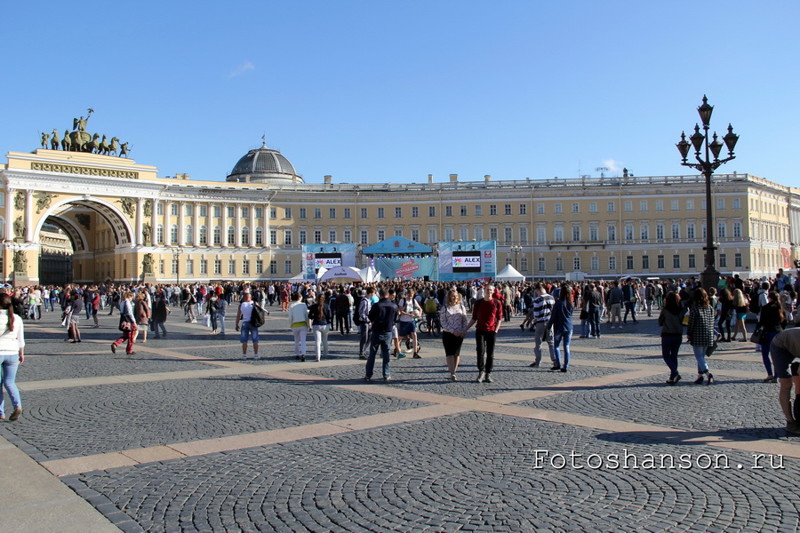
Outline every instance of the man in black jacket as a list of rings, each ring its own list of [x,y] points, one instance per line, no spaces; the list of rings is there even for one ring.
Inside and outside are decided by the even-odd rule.
[[[365,381],[371,382],[377,351],[380,347],[383,361],[382,372],[384,381],[391,381],[389,363],[390,359],[389,352],[389,345],[398,310],[397,306],[388,297],[387,290],[382,287],[379,291],[379,301],[370,308],[369,315],[371,334],[371,341],[368,359],[367,358]]]

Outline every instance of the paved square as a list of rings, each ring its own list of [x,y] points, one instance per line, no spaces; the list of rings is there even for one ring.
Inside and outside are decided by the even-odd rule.
[[[765,372],[750,343],[722,344],[710,362],[718,384],[694,386],[694,359],[685,345],[680,360],[684,382],[668,388],[654,318],[607,333],[599,339],[574,339],[571,372],[549,372],[547,354],[540,369],[527,366],[533,361],[531,333],[519,330],[517,318],[500,330],[493,384],[475,384],[474,336],[466,340],[458,382],[448,381],[440,339],[423,336],[423,359],[391,360],[393,382],[363,383],[364,362],[357,358],[357,336],[330,335],[331,355],[316,363],[310,336],[307,362],[296,361],[285,315],[275,311],[263,329],[260,360],[242,360],[238,336],[210,336],[202,324],[168,323],[169,337],[137,344],[134,357],[109,353],[117,317],[101,316],[101,328],[84,330],[82,343],[68,344],[54,314],[26,326],[28,356],[18,375],[25,411],[20,421],[0,423],[0,455],[27,453],[25,480],[42,479],[28,492],[40,494],[42,508],[64,504],[60,491],[72,489],[72,524],[86,531],[431,531],[796,531],[800,526],[795,486],[800,474],[800,438],[786,436],[776,399],[777,385],[759,383]],[[0,523],[25,515],[21,506],[0,509]],[[15,476],[1,475],[3,489],[20,491]]]

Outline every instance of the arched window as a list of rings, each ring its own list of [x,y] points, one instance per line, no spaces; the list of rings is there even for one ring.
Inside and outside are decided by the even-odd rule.
[[[207,245],[208,243],[207,227],[203,225],[203,226],[200,227],[199,240],[199,244],[202,245]]]
[[[249,246],[249,237],[250,233],[249,231],[249,227],[245,226],[241,228],[241,237],[242,245],[245,246]]]
[[[193,229],[192,225],[189,225],[185,226],[185,244],[190,245],[194,244],[193,241]]]
[[[213,244],[216,245],[221,245],[221,229],[219,226],[215,226],[213,232]]]
[[[164,229],[163,224],[159,224],[157,225],[156,234],[156,243],[164,243]]]
[[[258,247],[263,245],[263,230],[261,227],[257,227],[255,233],[255,243]]]
[[[228,227],[227,245],[231,246],[235,244],[235,227],[233,226]]]

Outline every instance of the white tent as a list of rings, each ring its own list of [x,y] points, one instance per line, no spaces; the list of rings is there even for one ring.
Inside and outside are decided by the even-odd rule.
[[[361,276],[365,283],[370,283],[379,282],[381,279],[381,275],[379,271],[372,266],[367,267],[360,270]]]
[[[497,274],[494,278],[497,281],[524,281],[526,277],[509,264]]]
[[[309,279],[305,277],[305,272],[302,272],[298,274],[288,279],[290,280],[287,281],[294,282],[299,282],[314,281],[313,279]]]
[[[328,271],[328,269],[324,267],[321,267],[317,270],[316,275],[316,279],[319,280],[320,280],[323,275]]]
[[[359,270],[353,267],[345,266],[337,266],[328,270],[317,279],[321,282],[326,281],[340,282],[347,281],[363,281]]]

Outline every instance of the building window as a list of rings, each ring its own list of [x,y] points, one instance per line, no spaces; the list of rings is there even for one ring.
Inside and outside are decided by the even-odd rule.
[[[172,261],[172,274],[177,275],[178,271],[178,267],[179,265],[178,260],[177,258],[173,258]]]
[[[526,257],[521,257],[520,260],[520,269],[523,273],[528,271],[528,258]]]
[[[435,210],[436,212],[435,206],[429,206],[429,210],[428,208],[429,213],[428,217],[435,217]]]
[[[386,239],[386,237],[385,230],[378,230],[377,232],[377,236],[378,242],[380,242]]]
[[[361,209],[360,207],[361,219],[367,219],[368,217],[368,209],[363,207]]]
[[[557,257],[556,260],[556,271],[561,272],[564,270],[563,263],[563,258],[559,257]]]
[[[170,205],[170,211],[172,216],[178,216],[179,212],[179,205],[175,203],[174,203]]]
[[[235,218],[235,207],[233,206],[227,206],[226,210],[227,212],[227,218],[231,219]]]
[[[733,237],[736,238],[741,238],[742,236],[742,226],[741,222],[734,222],[733,225]]]
[[[322,241],[321,236],[321,230],[314,230],[314,244],[321,244]]]
[[[599,270],[599,258],[596,256],[592,256],[590,262],[590,266],[591,270],[595,272]]]
[[[437,242],[438,238],[438,233],[436,228],[429,228],[428,231],[428,243],[433,243]]]
[[[581,238],[581,230],[580,226],[573,226],[572,229],[572,241],[575,242],[580,242]]]
[[[360,243],[363,245],[367,245],[369,244],[368,235],[368,231],[366,230],[361,230],[360,235]]]
[[[573,202],[572,205],[572,211],[570,211],[574,214],[576,214],[580,212],[579,207],[579,203],[575,202]]]
[[[483,228],[479,226],[480,227],[475,227],[474,232],[475,240],[478,241],[482,241],[483,239]],[[525,228],[520,228],[523,229]]]
[[[589,207],[589,212],[594,214],[598,212],[598,206],[597,202],[590,202]]]
[[[270,275],[277,275],[277,261],[275,260],[271,260],[270,262],[269,271]]]
[[[722,268],[727,268],[727,255],[724,253],[720,253],[719,256],[719,266]]]
[[[174,245],[178,243],[178,226],[176,225],[172,225],[170,231],[170,243]]]
[[[676,254],[674,254],[673,257],[673,269],[679,269],[680,267],[680,255]]]
[[[664,205],[663,200],[656,200],[656,211],[664,211]]]
[[[695,209],[694,199],[687,199],[686,202],[686,209],[687,211],[691,211]]]
[[[255,218],[258,220],[263,219],[264,210],[263,207],[255,207],[254,210]]]
[[[721,210],[725,209],[725,198],[718,198],[716,199],[717,209],[719,210]]]
[[[545,257],[538,257],[538,271],[543,273],[546,269],[546,262]]]
[[[336,230],[329,230],[328,243],[333,243],[337,242],[337,234]]]
[[[467,216],[467,206],[463,205],[461,205],[460,208],[460,216]]]
[[[527,213],[527,204],[520,204],[519,207],[519,214],[522,215],[526,215]]]
[[[599,227],[596,225],[590,225],[590,241],[594,242],[599,241]]]
[[[213,207],[213,217],[218,218],[222,217],[221,216],[222,209],[221,206],[217,205],[216,205],[214,206]]]
[[[614,272],[617,270],[616,257],[617,256],[610,256],[608,260],[609,270],[609,271]]]
[[[656,227],[656,239],[661,240],[665,239],[664,238],[664,234],[665,230],[664,224],[657,224]]]
[[[270,245],[273,246],[277,246],[277,230],[271,228],[270,233]]]
[[[459,235],[460,240],[464,241],[468,241],[469,239],[469,230],[468,226],[461,226],[460,231],[460,237]],[[510,227],[505,229],[510,230]]]
[[[544,244],[546,241],[546,227],[544,226],[537,226],[537,244]]]
[[[616,210],[615,206],[615,202],[611,201],[610,200],[607,204],[607,209],[608,213],[614,213]]]
[[[215,226],[213,232],[213,241],[214,245],[221,245],[221,229],[219,226]]]
[[[506,244],[510,244],[512,242],[513,238],[512,232],[512,228],[508,227],[504,227],[504,240]]]
[[[377,217],[378,219],[382,219],[385,218],[385,211],[383,207],[378,207],[377,210]]]
[[[625,200],[623,204],[623,205],[624,212],[632,212],[633,210],[632,205],[632,201],[630,200]]]
[[[489,240],[492,240],[497,241],[498,239],[498,230],[496,227],[492,227],[491,229],[490,227],[490,235]]]
[[[575,256],[574,258],[573,256],[573,270],[576,271],[580,271],[581,269],[581,260],[579,256]]]
[[[640,234],[641,240],[645,241],[649,240],[649,226],[645,224],[642,224],[640,228]]]
[[[255,244],[258,246],[263,246],[263,230],[260,226],[256,228],[255,233]]]
[[[307,209],[303,207],[299,208],[299,218],[302,219],[306,219],[307,217]]]
[[[657,256],[657,268],[660,269],[664,269],[665,267],[665,256],[660,254],[658,255]]]
[[[199,216],[202,217],[207,217],[207,211],[208,213],[207,205],[203,204],[202,203],[199,207]]]
[[[242,206],[241,209],[241,218],[245,219],[249,218],[249,207],[245,206]]]
[[[321,208],[314,208],[314,219],[321,219]]]
[[[616,226],[612,224],[607,226],[607,240],[613,242],[617,241],[616,232]]]
[[[648,270],[650,269],[650,265],[649,256],[647,255],[643,255],[642,258],[642,269],[644,270]]]
[[[672,239],[680,239],[680,224],[674,222],[671,226],[671,231]]]
[[[241,241],[243,246],[249,246],[250,242],[249,236],[250,234],[249,227],[245,226],[241,228]]]
[[[511,216],[512,214],[512,208],[511,204],[504,204],[504,212],[505,216]]]
[[[496,216],[497,214],[497,205],[495,204],[490,204],[490,216]]]
[[[671,211],[677,211],[681,210],[679,205],[680,201],[676,199],[672,199],[670,202],[670,207]]]
[[[696,268],[696,258],[695,254],[689,254],[688,257],[688,268],[692,269]]]
[[[214,261],[214,274],[217,275],[221,275],[222,269],[222,262],[219,258]]]
[[[336,219],[336,208],[332,208],[329,208],[329,219],[334,220],[332,219]]]
[[[634,229],[632,224],[626,224],[624,227],[624,237],[625,241],[632,241],[633,237]]]
[[[479,205],[475,205],[474,208],[475,216],[482,216],[482,205],[478,204]]]
[[[453,229],[451,228],[445,228],[445,241],[453,241]]]
[[[164,229],[162,224],[158,224],[157,226],[156,237],[156,242],[159,243],[164,243]]]
[[[452,215],[452,206],[445,206],[445,216],[447,217],[451,217]]]
[[[742,254],[740,253],[735,253],[734,256],[734,267],[737,268],[741,268],[742,266]]]
[[[634,257],[630,255],[626,257],[626,266],[627,270],[633,270],[634,268]]]
[[[563,227],[559,226],[558,226],[554,228],[554,241],[557,242],[563,242],[564,240],[564,231]]]
[[[193,243],[193,228],[191,225],[187,225],[186,227],[185,225],[185,244],[190,245],[194,244]]]
[[[237,274],[236,273],[236,264],[235,259],[230,259],[228,262],[228,274],[233,275]]]
[[[563,210],[562,205],[561,203],[558,203],[554,204],[554,213],[557,214],[563,214]]]
[[[290,260],[285,260],[284,267],[284,272],[286,275],[290,275],[293,273],[292,266],[292,261]]]
[[[640,212],[647,212],[648,210],[648,201],[646,200],[640,200],[640,209],[639,207]]]
[[[206,226],[202,226],[200,227],[199,238],[199,244],[204,246],[207,245],[208,241],[207,228]]]
[[[352,242],[352,235],[351,230],[344,230],[343,233],[343,241],[344,243],[348,243]]]
[[[285,230],[284,231],[284,245],[288,246],[292,245],[292,230],[288,229],[287,229]]]
[[[229,246],[234,245],[235,241],[235,227],[233,226],[228,227],[227,243]]]
[[[163,206],[164,206],[163,202],[156,202],[156,214],[159,216],[163,216],[164,212]]]
[[[525,226],[520,226],[519,229],[519,240],[520,244],[527,244],[528,242],[528,228]],[[479,239],[478,239],[476,234],[476,240],[481,240]]]
[[[732,208],[736,210],[741,209],[741,199],[739,198],[735,198],[733,199],[732,200]]]
[[[347,207],[348,208],[344,208],[343,218],[346,219],[351,219],[352,217],[351,212],[351,208]]]
[[[298,239],[298,243],[299,245],[303,245],[307,244],[307,231],[305,230],[299,230]]]
[[[695,227],[694,223],[688,223],[687,226],[687,238],[690,239],[695,239]]]
[[[420,237],[419,230],[417,229],[412,229],[411,232],[411,239],[414,241],[419,242]]]
[[[395,207],[395,218],[402,218],[402,208],[400,207]]]
[[[263,260],[261,259],[257,259],[256,262],[256,274],[259,275],[263,274]]]
[[[419,216],[419,207],[417,206],[412,206],[411,211],[411,217],[414,218],[418,218]]]
[[[250,262],[247,258],[242,261],[242,275],[246,275],[245,276],[250,274]]]
[[[545,207],[544,203],[537,203],[536,206],[536,212],[538,215],[542,215],[545,214]],[[544,258],[539,258],[542,259]]]
[[[208,273],[208,261],[205,259],[201,259],[200,262],[200,274],[203,275],[207,275]]]
[[[722,222],[718,223],[717,238],[719,239],[726,238],[726,230],[727,226],[726,223]]]

